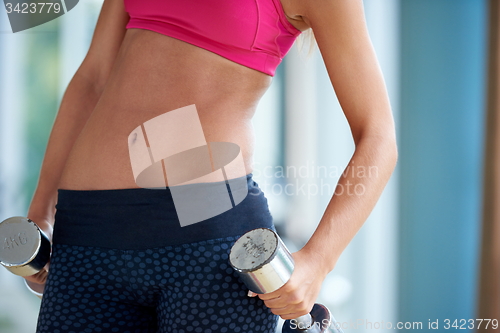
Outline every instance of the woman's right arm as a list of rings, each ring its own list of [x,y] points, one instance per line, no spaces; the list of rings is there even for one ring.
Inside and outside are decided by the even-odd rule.
[[[84,60],[72,78],[63,96],[48,142],[41,168],[38,183],[28,210],[27,217],[34,221],[51,239],[55,213],[55,206],[57,202],[57,190],[60,178],[68,156],[73,145],[95,107],[105,86],[126,31],[125,27],[129,18],[128,14],[125,10],[123,0],[105,0],[101,9],[89,50]],[[42,273],[25,278],[31,282],[44,283],[47,275]]]

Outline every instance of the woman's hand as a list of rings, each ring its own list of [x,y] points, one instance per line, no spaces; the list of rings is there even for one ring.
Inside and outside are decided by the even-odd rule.
[[[45,284],[40,284],[25,280],[26,286],[31,292],[41,299],[43,297],[43,293],[45,288]]]
[[[316,253],[312,253],[304,248],[292,254],[295,264],[294,270],[290,279],[287,283],[277,290],[273,292],[262,294],[257,294],[249,291],[249,296],[253,296],[257,295],[274,314],[279,315],[283,320],[297,318],[310,312],[315,303],[321,288],[322,283],[329,272],[325,270],[325,266],[322,260],[322,256]]]
[[[25,276],[24,278],[28,281],[32,282],[36,284],[44,285],[47,279],[48,275],[49,263],[47,263],[45,267],[39,272],[33,275],[29,276]]]

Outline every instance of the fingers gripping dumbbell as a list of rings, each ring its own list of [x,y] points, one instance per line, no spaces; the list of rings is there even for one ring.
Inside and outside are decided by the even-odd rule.
[[[25,217],[15,216],[0,222],[0,264],[9,270],[13,274],[21,276],[28,276],[36,274],[44,269],[50,258],[51,248],[50,241],[43,231],[31,220]],[[37,296],[41,298],[41,291],[33,290],[25,279],[26,286]]]
[[[290,278],[294,269],[294,263],[293,258],[288,250],[280,238],[273,230],[265,228],[259,228],[250,231],[241,236],[234,244],[230,253],[230,264],[234,268],[248,288],[255,293],[265,293],[272,292],[282,287]],[[310,313],[295,319],[285,321],[282,330],[283,333],[299,332],[304,333],[322,333],[326,332],[337,333],[344,333],[328,309],[323,305],[316,303]]]

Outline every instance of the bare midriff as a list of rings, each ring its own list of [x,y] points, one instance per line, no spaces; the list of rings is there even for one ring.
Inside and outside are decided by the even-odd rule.
[[[204,134],[207,142],[229,142],[237,144],[241,150],[246,174],[252,173],[253,131],[251,120],[260,99],[271,83],[272,77],[266,74],[239,64],[206,50],[179,40],[152,31],[140,29],[128,29],[102,94],[83,129],[76,140],[69,155],[58,186],[61,189],[86,190],[139,188],[135,181],[129,156],[128,137],[133,130],[145,122],[164,113],[194,104],[197,110]],[[175,142],[164,142],[166,146]]]

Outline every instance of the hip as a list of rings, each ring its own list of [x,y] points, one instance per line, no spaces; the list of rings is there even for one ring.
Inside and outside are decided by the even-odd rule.
[[[273,220],[264,194],[253,179],[251,174],[226,182],[203,183],[199,186],[185,185],[160,189],[134,188],[103,190],[71,190],[59,189],[56,210],[53,240],[54,244],[61,244],[119,249],[124,250],[143,249],[178,245],[208,240],[239,236],[250,230],[261,227],[274,229]]]

